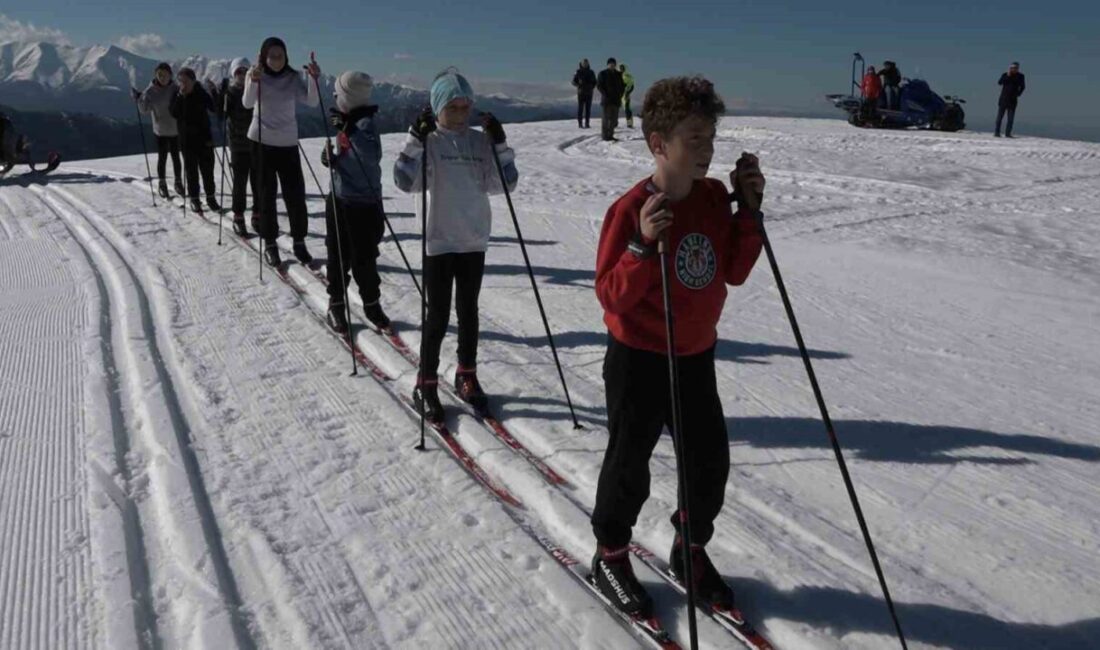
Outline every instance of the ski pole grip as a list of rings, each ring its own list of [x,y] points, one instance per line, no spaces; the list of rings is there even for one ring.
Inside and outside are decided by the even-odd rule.
[[[668,253],[668,236],[667,231],[662,232],[658,239],[658,253],[662,255]]]

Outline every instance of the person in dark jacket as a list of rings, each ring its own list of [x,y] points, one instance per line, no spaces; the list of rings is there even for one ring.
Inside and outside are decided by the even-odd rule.
[[[883,64],[882,68],[878,73],[882,78],[883,91],[883,96],[885,100],[885,107],[891,110],[900,110],[900,85],[902,77],[897,67],[895,62],[887,60]]]
[[[185,66],[177,73],[178,92],[172,97],[169,108],[170,113],[177,121],[186,177],[188,195],[192,208],[196,211],[202,211],[202,204],[199,198],[199,181],[200,171],[208,205],[211,210],[221,210],[216,200],[216,185],[214,175],[214,158],[213,141],[208,113],[214,111],[213,99],[196,79],[195,71]]]
[[[597,84],[596,76],[589,63],[588,59],[582,59],[572,81],[572,85],[577,89],[578,107],[577,116],[579,128],[590,128],[590,116],[594,90]]]
[[[602,137],[604,141],[615,141],[614,132],[617,126],[619,109],[623,100],[624,86],[622,75],[618,69],[616,59],[610,57],[607,62],[607,68],[601,71],[597,79],[597,88],[601,94],[602,124]]]
[[[1002,74],[998,82],[1001,87],[995,129],[995,137],[1000,137],[1002,121],[1007,112],[1008,119],[1005,130],[1005,137],[1011,138],[1014,120],[1018,99],[1025,91],[1025,78],[1023,73],[1019,72],[1019,62],[1013,62],[1010,66],[1008,72]]]
[[[257,193],[257,178],[252,163],[251,150],[252,146],[247,134],[253,119],[254,109],[245,108],[242,102],[245,78],[251,65],[247,58],[236,58],[231,64],[230,72],[233,78],[224,81],[215,98],[216,111],[218,116],[228,128],[228,135],[231,163],[233,229],[241,236],[247,236],[248,232],[245,224],[244,215],[248,205],[248,190],[251,189],[253,230],[259,231],[259,216],[255,209]]]

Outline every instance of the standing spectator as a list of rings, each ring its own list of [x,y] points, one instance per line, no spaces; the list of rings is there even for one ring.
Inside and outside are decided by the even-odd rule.
[[[1001,87],[995,129],[995,137],[1000,137],[1001,132],[1002,120],[1006,113],[1008,118],[1005,130],[1005,137],[1012,138],[1012,131],[1018,99],[1025,91],[1025,79],[1024,74],[1019,72],[1019,62],[1013,62],[1010,66],[1007,73],[1003,73],[998,82]]]
[[[886,108],[893,110],[900,110],[900,92],[901,74],[895,62],[888,60],[883,62],[883,67],[878,73],[882,78],[884,91],[886,102]]]
[[[623,101],[622,105],[626,119],[628,128],[633,128],[633,116],[630,101],[631,94],[635,87],[633,75],[627,71],[627,66],[624,64],[619,64],[619,70],[622,76],[624,87]]]
[[[600,72],[597,81],[597,88],[601,94],[602,124],[602,140],[607,141],[615,141],[614,132],[618,122],[618,112],[623,99],[624,89],[623,78],[617,67],[617,62],[615,58],[609,58],[605,69]]]
[[[572,85],[577,89],[578,108],[577,112],[578,128],[590,128],[590,116],[594,90],[597,84],[596,76],[586,58],[581,61],[572,81]]]
[[[882,85],[874,67],[869,66],[862,80],[861,92],[863,96],[863,103],[865,111],[869,114],[878,105],[878,101],[882,93]]]

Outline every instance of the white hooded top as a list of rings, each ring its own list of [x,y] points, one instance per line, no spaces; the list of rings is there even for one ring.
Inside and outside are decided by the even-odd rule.
[[[256,108],[248,133],[248,139],[266,145],[284,147],[296,147],[298,143],[298,127],[296,117],[296,104],[301,103],[310,107],[318,107],[319,101],[316,85],[312,78],[292,70],[287,70],[280,75],[272,76],[265,71],[260,82],[255,84],[250,74],[246,78],[242,102],[244,108]],[[263,121],[261,134],[260,124],[261,113]]]

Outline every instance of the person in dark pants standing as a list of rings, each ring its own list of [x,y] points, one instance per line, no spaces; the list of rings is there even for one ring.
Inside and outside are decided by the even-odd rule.
[[[597,88],[601,94],[602,124],[602,140],[607,141],[615,141],[614,132],[618,122],[618,115],[624,92],[624,85],[622,75],[618,69],[616,58],[609,58],[605,69],[600,72],[597,79]]]
[[[572,84],[577,90],[578,105],[577,118],[579,128],[590,128],[590,115],[594,91],[597,84],[596,76],[589,63],[588,59],[583,59],[580,63],[578,69],[573,77]]]
[[[193,210],[200,213],[203,209],[199,191],[200,173],[209,208],[216,211],[221,209],[215,198],[216,186],[214,175],[214,154],[212,133],[208,113],[214,110],[213,100],[201,84],[197,83],[195,72],[189,66],[179,69],[177,77],[179,89],[170,102],[169,112],[177,121],[185,171],[187,195]]]
[[[1023,73],[1019,72],[1019,62],[1013,62],[1010,66],[1007,73],[1003,73],[998,82],[1001,87],[994,135],[999,138],[1001,134],[1002,121],[1007,112],[1007,122],[1004,135],[1011,139],[1015,113],[1017,107],[1018,99],[1025,91],[1025,78]]]
[[[902,77],[897,67],[895,62],[886,60],[878,73],[882,78],[884,108],[891,110],[900,110],[900,85]]]

